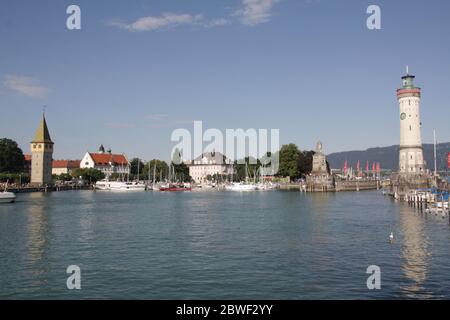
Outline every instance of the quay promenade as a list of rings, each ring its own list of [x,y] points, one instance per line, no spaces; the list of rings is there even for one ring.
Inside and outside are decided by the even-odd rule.
[[[66,191],[75,190],[87,190],[92,189],[92,186],[88,185],[54,185],[52,186],[14,186],[8,187],[7,186],[6,191],[16,193],[42,192]]]

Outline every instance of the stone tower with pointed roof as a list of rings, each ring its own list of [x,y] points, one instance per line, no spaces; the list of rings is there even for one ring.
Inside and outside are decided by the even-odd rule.
[[[32,157],[31,166],[32,166],[31,173],[31,183],[34,185],[47,185],[52,184],[52,163],[53,147],[54,143],[52,142],[46,122],[45,115],[43,115],[39,126],[37,130],[34,138],[30,145]]]

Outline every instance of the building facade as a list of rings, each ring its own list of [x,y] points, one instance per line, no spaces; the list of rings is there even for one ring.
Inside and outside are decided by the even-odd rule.
[[[93,153],[87,152],[80,162],[80,168],[94,168],[101,171],[108,177],[113,174],[126,175],[130,175],[130,164],[127,158],[124,154],[114,154],[109,150],[105,153],[103,146],[101,146],[98,153]]]
[[[80,168],[80,160],[53,160],[52,165],[52,174],[55,175],[67,174],[71,174],[75,169]]]
[[[232,175],[234,172],[234,167],[233,162],[220,152],[205,152],[200,156],[195,159],[190,161],[186,161],[185,163],[189,168],[189,174],[193,180],[197,183],[202,183],[207,181],[208,176],[221,175]]]
[[[399,160],[399,173],[405,175],[418,175],[425,174],[426,170],[426,164],[424,160],[423,154],[421,132],[420,109],[421,89],[414,85],[414,80],[415,76],[409,74],[407,69],[407,74],[402,77],[403,83],[402,88],[397,89],[397,97],[399,105],[400,125],[400,137]]]
[[[48,185],[52,184],[52,162],[53,148],[54,144],[51,139],[47,125],[45,115],[43,115],[41,122],[37,130],[34,138],[30,145],[31,151],[31,184],[36,185]]]

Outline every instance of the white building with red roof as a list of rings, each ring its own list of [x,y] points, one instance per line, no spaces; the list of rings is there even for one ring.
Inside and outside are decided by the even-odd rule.
[[[94,168],[103,172],[107,177],[114,173],[119,174],[125,175],[130,173],[130,163],[128,159],[125,154],[113,154],[109,149],[106,153],[102,144],[99,149],[99,153],[93,153],[87,152],[80,162],[80,168]]]
[[[52,163],[52,174],[55,175],[67,174],[71,174],[74,169],[80,168],[80,160],[53,160]]]

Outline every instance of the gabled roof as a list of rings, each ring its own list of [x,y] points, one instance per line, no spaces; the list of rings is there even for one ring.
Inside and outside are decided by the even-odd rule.
[[[200,162],[204,162],[206,164],[225,164],[229,161],[225,155],[220,152],[216,152],[212,151],[213,152],[205,152],[196,158],[194,160],[192,163]]]
[[[121,154],[98,153],[89,153],[90,156],[96,165],[105,166],[110,165],[110,163],[113,165],[119,165],[124,166],[129,164],[128,160],[125,155]]]
[[[32,142],[33,143],[53,143],[50,136],[46,121],[44,114],[43,116],[39,126],[37,130],[34,138]]]

